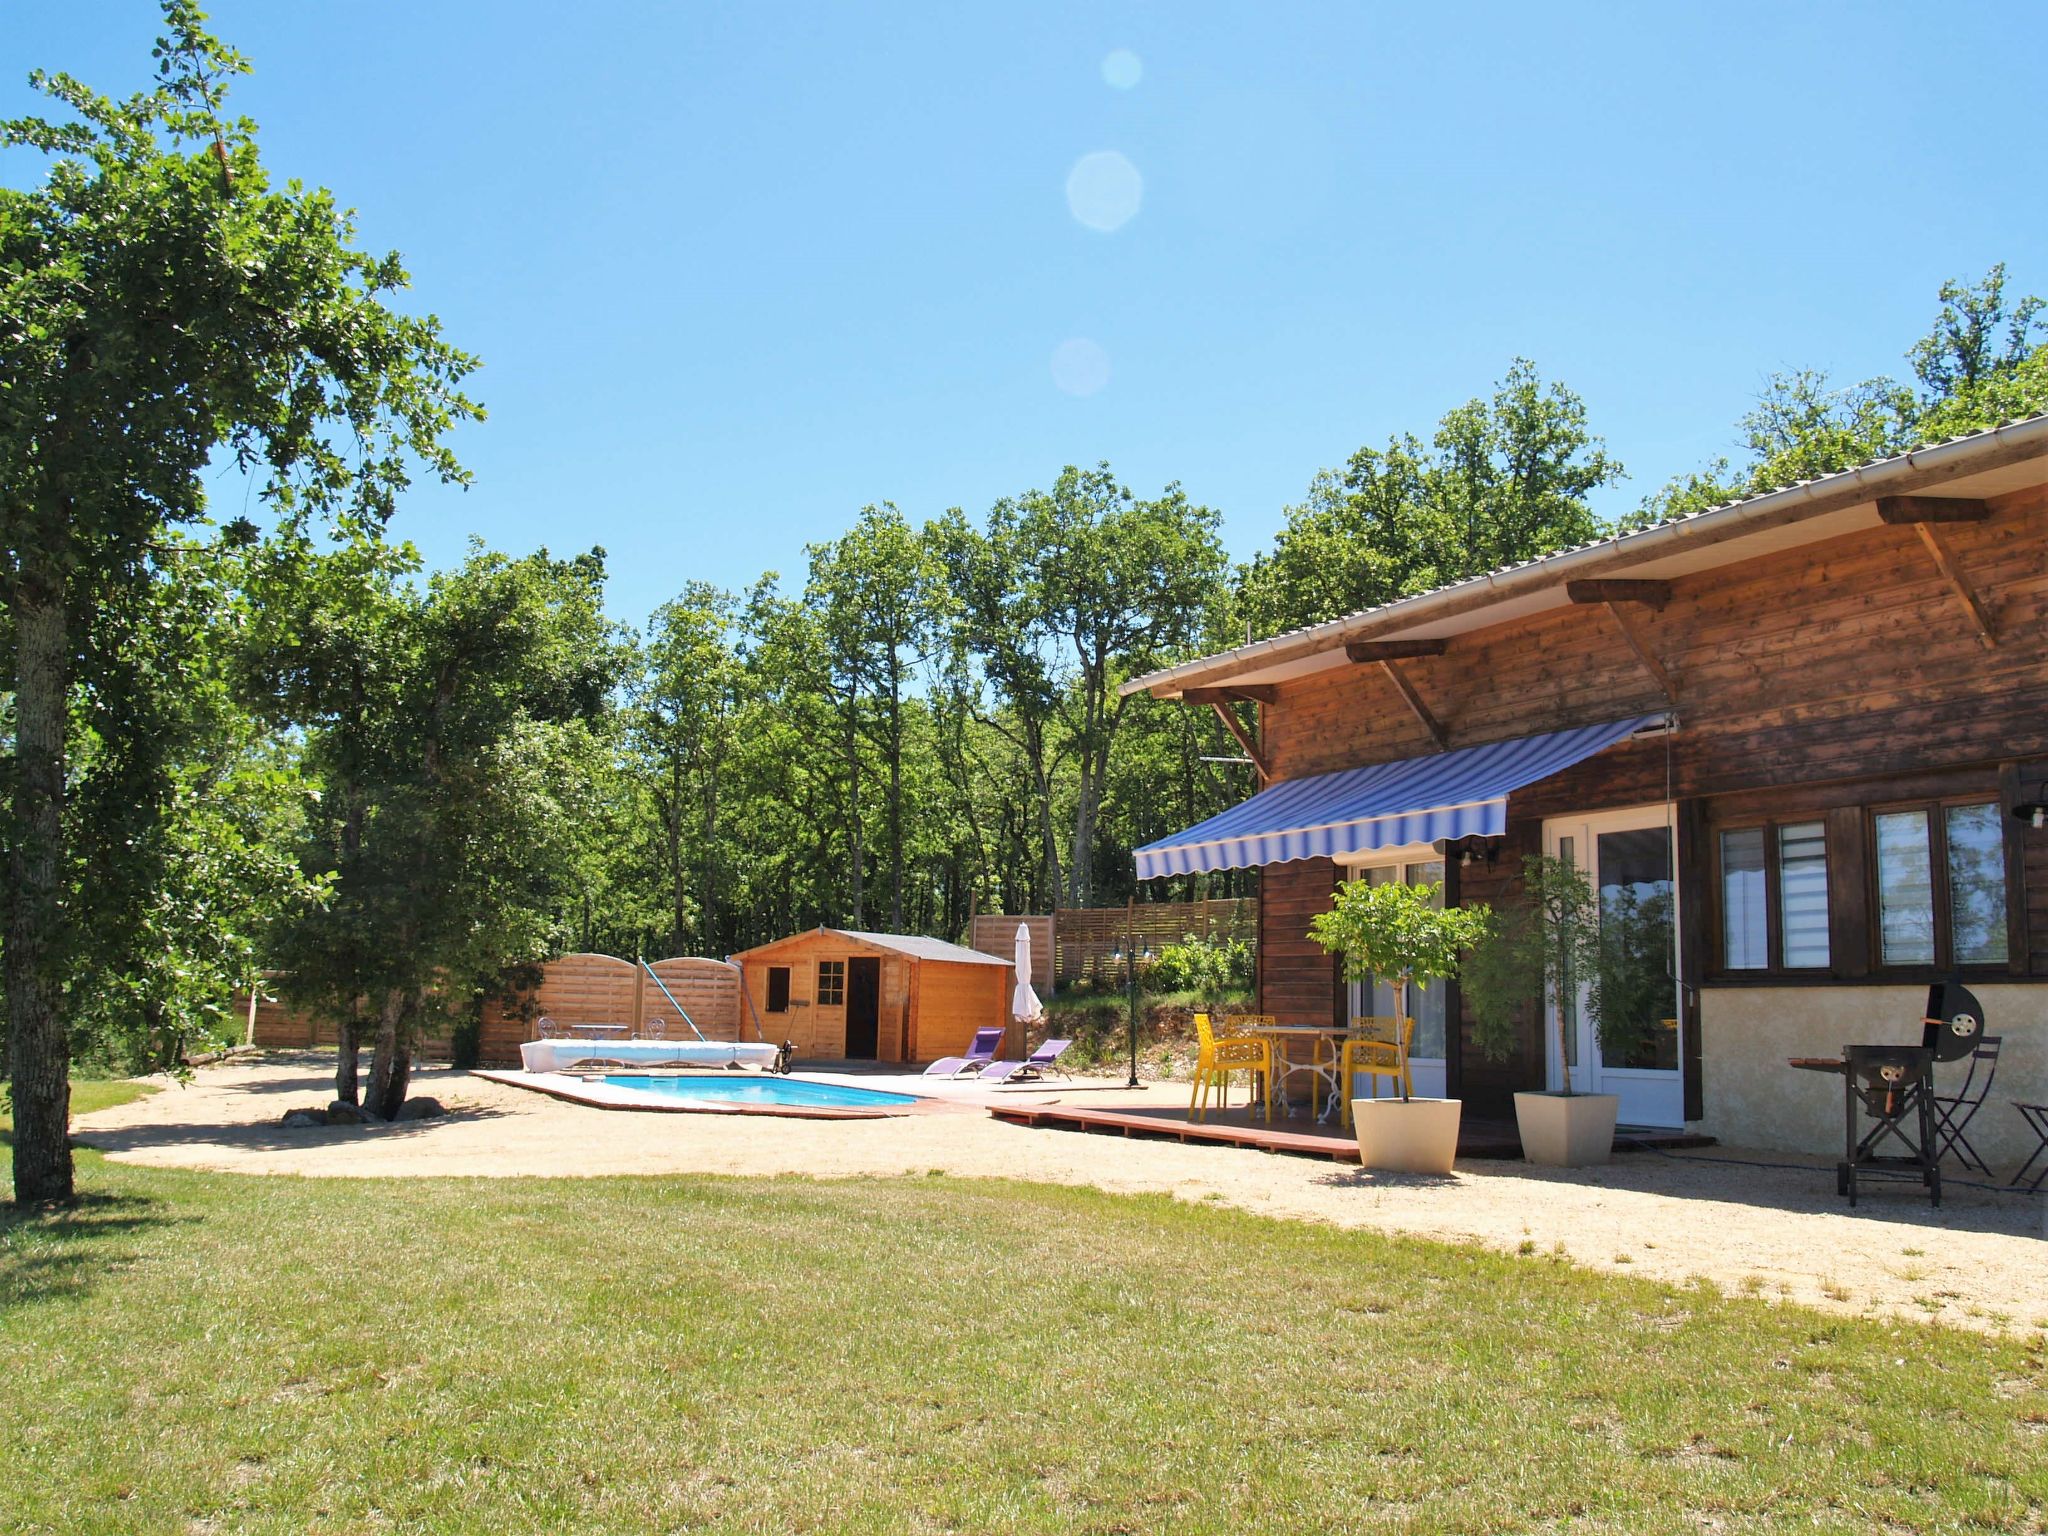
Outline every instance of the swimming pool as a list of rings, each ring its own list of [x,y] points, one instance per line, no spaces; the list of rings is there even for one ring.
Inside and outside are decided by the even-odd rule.
[[[609,1086],[681,1101],[749,1106],[839,1109],[886,1109],[917,1103],[913,1095],[786,1077],[651,1076],[653,1075],[607,1075],[603,1080]]]

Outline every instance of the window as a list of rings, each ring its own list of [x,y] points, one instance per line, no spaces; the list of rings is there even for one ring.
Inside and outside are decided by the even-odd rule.
[[[1721,917],[1721,967],[1728,971],[1823,970],[1830,964],[1828,875],[1825,822],[1817,820],[1725,829],[1718,840]]]
[[[2004,964],[2008,958],[2003,831],[1996,803],[1981,802],[1882,811],[1873,816],[1879,964],[1886,966],[1960,966]]]
[[[1370,1016],[1385,1017],[1401,1013],[1416,1020],[1410,1055],[1425,1060],[1437,1060],[1446,1056],[1446,988],[1442,979],[1423,985],[1410,984],[1404,1007],[1396,1007],[1394,979],[1375,977],[1357,988],[1358,1011]],[[1429,860],[1400,865],[1381,865],[1358,870],[1358,877],[1374,885],[1399,883],[1442,886],[1445,868],[1441,860]]]
[[[844,1005],[846,964],[844,960],[820,960],[818,965],[816,1000],[820,1007],[836,1007]]]
[[[780,1014],[789,1012],[791,969],[786,966],[769,967],[767,974],[767,994],[766,1011],[771,1014]]]

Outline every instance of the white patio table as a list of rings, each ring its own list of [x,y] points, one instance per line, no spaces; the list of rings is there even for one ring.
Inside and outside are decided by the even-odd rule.
[[[1319,1123],[1328,1123],[1338,1112],[1340,1106],[1341,1046],[1347,1040],[1364,1037],[1365,1032],[1334,1025],[1246,1025],[1234,1030],[1240,1034],[1267,1037],[1273,1040],[1275,1054],[1281,1061],[1276,1066],[1276,1090],[1284,1101],[1286,1080],[1297,1073],[1306,1073],[1321,1080],[1326,1090],[1326,1104],[1317,1119]],[[1286,1058],[1281,1048],[1285,1038],[1306,1037],[1331,1040],[1333,1048],[1331,1061],[1295,1061]]]

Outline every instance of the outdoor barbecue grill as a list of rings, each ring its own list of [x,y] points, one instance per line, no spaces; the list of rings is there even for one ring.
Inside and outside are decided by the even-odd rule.
[[[1841,1059],[1791,1058],[1791,1067],[1839,1074],[1844,1078],[1844,1157],[1837,1167],[1838,1191],[1856,1205],[1858,1174],[1894,1178],[1917,1178],[1927,1186],[1934,1206],[1940,1205],[1941,1191],[1934,1095],[1934,1069],[1938,1062],[1959,1060],[1974,1051],[1985,1030],[1984,1008],[1969,990],[1952,982],[1930,986],[1920,1045],[1846,1045]]]

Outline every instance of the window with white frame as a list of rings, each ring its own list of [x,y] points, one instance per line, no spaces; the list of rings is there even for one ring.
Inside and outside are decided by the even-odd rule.
[[[1410,983],[1406,999],[1396,999],[1396,979],[1376,976],[1357,987],[1355,1012],[1381,1018],[1403,1013],[1416,1020],[1410,1056],[1428,1061],[1446,1057],[1446,985],[1441,979],[1425,985]],[[1397,883],[1439,886],[1439,904],[1445,867],[1439,858],[1369,866],[1354,871],[1354,877],[1375,885]]]

